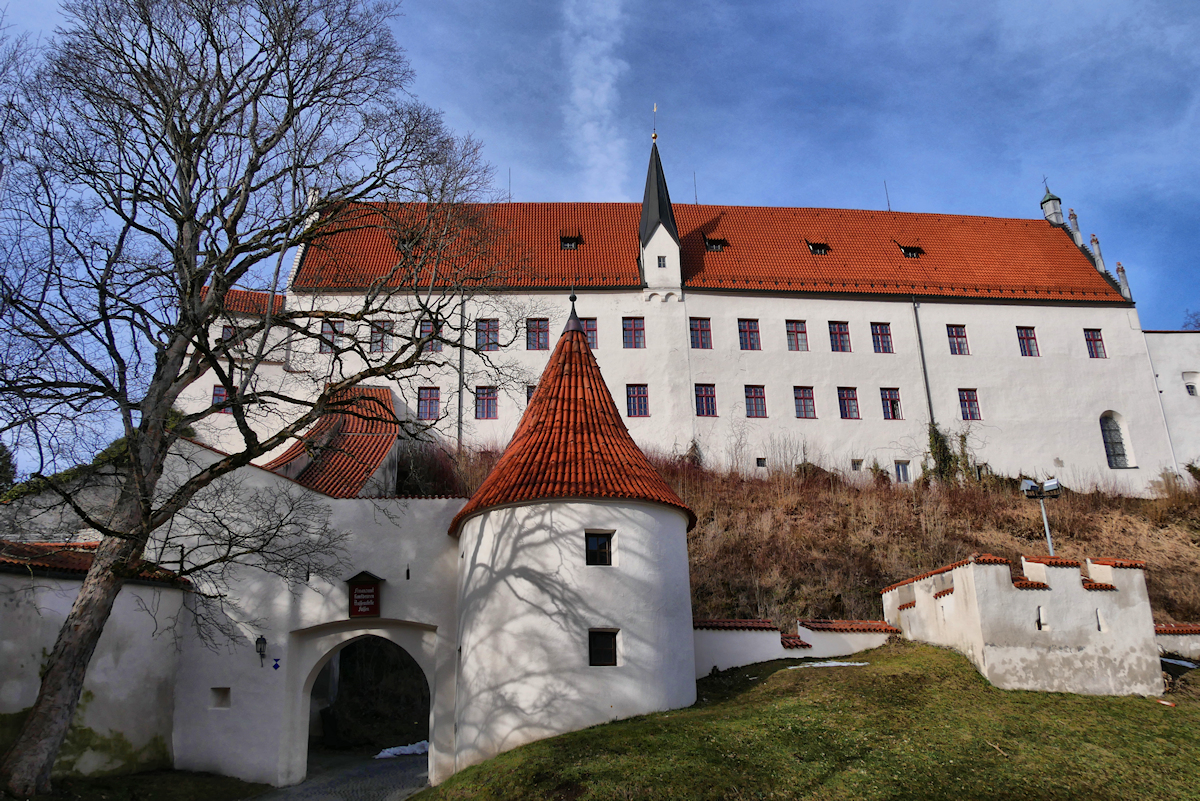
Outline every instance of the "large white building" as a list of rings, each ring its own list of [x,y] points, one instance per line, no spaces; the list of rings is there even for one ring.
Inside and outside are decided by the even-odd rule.
[[[656,144],[651,151],[644,203],[502,203],[479,211],[500,234],[490,252],[502,254],[509,267],[480,282],[487,293],[467,300],[460,326],[469,344],[485,347],[488,362],[471,355],[461,363],[448,347],[444,363],[395,383],[406,416],[433,425],[444,439],[500,450],[512,435],[564,317],[562,297],[574,289],[590,342],[634,439],[647,451],[699,454],[708,464],[749,470],[790,466],[805,460],[848,473],[878,465],[903,482],[916,478],[929,450],[928,423],[933,422],[956,443],[963,434],[975,462],[998,474],[1056,476],[1068,486],[1145,493],[1160,475],[1200,458],[1200,398],[1193,394],[1200,371],[1200,333],[1143,333],[1122,267],[1108,273],[1096,240],[1085,246],[1073,213],[1064,221],[1060,200],[1047,190],[1038,220],[872,211],[671,204]],[[298,254],[280,309],[353,310],[372,285],[390,275],[406,242],[370,225],[369,205],[355,224]],[[280,349],[278,365],[260,368],[259,387],[278,381],[315,387],[329,376],[330,361],[311,339]],[[219,417],[204,435],[217,447],[236,448],[237,430]],[[370,339],[367,323],[333,321],[332,337]],[[187,400],[189,411],[206,408],[210,386],[198,385]],[[410,307],[394,307],[396,333],[416,324]],[[247,294],[246,311],[265,310],[267,299]]]

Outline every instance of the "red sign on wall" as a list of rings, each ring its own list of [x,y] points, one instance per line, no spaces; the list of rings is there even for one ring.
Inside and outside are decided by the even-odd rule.
[[[380,585],[381,579],[365,572],[356,576],[349,581],[349,617],[380,617]]]

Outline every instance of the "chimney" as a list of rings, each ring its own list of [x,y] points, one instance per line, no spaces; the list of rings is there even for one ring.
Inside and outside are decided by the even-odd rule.
[[[1070,226],[1069,230],[1077,246],[1082,246],[1083,244],[1082,236],[1080,230],[1077,215],[1072,207],[1069,211]]]
[[[1100,272],[1107,272],[1106,267],[1102,256],[1098,238],[1095,234],[1091,234],[1091,245],[1097,268]]]
[[[1061,209],[1061,199],[1051,193],[1047,186],[1045,195],[1040,204],[1046,220],[1051,224],[1060,227],[1064,226],[1064,221]]]
[[[1127,279],[1125,270],[1121,262],[1116,262],[1116,272],[1121,294],[1128,300],[1132,300],[1130,288]]]

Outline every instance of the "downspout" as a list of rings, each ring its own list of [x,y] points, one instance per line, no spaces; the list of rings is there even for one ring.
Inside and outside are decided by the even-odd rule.
[[[1166,438],[1174,469],[1176,474],[1180,473],[1179,463],[1174,449],[1166,414],[1162,399],[1162,391],[1159,385],[1159,377],[1146,341],[1144,331],[1139,331],[1142,335],[1143,344],[1152,373],[1161,417]]]
[[[925,394],[927,403],[927,409],[931,426],[936,424],[932,404],[931,395],[926,362],[923,345],[923,340],[919,318],[918,309],[919,305],[916,300],[915,296],[912,297],[912,307],[916,332]]]
[[[465,378],[465,353],[464,349],[466,336],[465,325],[465,293],[460,293],[460,341],[458,351],[459,360],[458,369],[457,425],[457,438],[456,453],[461,456],[463,441],[463,425]]]

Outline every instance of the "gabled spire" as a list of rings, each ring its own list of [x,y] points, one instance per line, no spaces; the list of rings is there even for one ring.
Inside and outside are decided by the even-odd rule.
[[[678,246],[680,242],[665,178],[656,143],[653,143],[649,165],[640,223],[640,243],[642,248],[646,247],[654,233],[658,224],[662,225]]]
[[[450,525],[449,533],[457,537],[463,521],[494,507],[559,500],[624,500],[650,502],[675,508],[687,515],[689,529],[696,524],[695,515],[664,481],[629,434],[602,377],[577,316],[572,316],[553,352],[513,436],[497,464]]]

